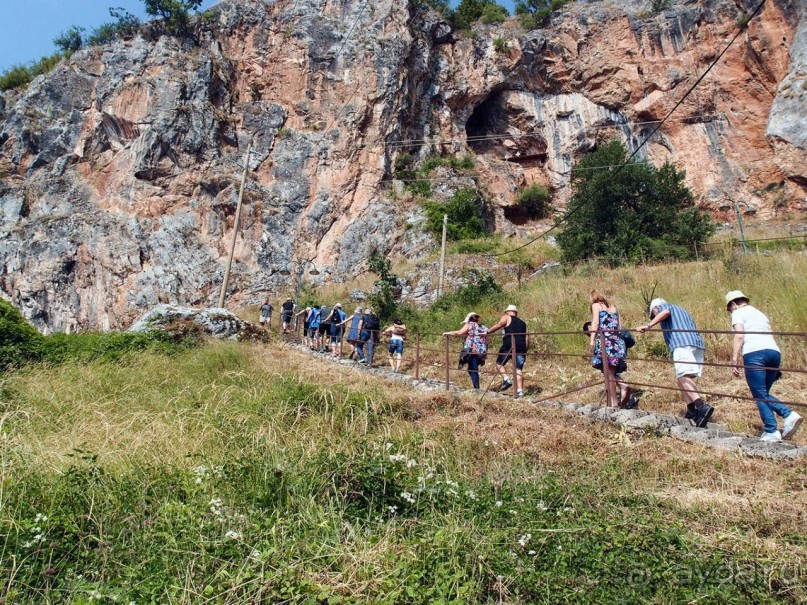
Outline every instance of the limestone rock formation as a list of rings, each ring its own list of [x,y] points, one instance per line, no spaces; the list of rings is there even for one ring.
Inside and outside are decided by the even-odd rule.
[[[475,167],[471,174],[440,173],[432,189],[439,200],[467,181],[487,195],[495,228],[506,235],[537,227],[509,223],[505,210],[521,186],[536,181],[550,186],[560,207],[569,196],[570,173],[582,153],[617,135],[635,150],[725,46],[752,0],[677,0],[659,14],[648,14],[645,2],[608,0],[572,3],[554,15],[546,29],[525,32],[516,20],[459,34],[423,3],[394,0],[224,0],[198,25],[194,40],[161,35],[151,26],[132,39],[80,51],[22,91],[0,97],[0,290],[42,331],[124,327],[145,310],[161,303],[206,306],[216,301],[234,225],[235,205],[244,161],[250,169],[228,300],[234,305],[292,291],[295,280],[280,273],[294,261],[312,258],[321,272],[316,281],[340,281],[364,271],[372,250],[418,260],[435,245],[421,227],[422,210],[394,178],[394,161],[405,151],[421,159],[433,154],[473,154]],[[719,214],[730,196],[743,198],[764,218],[782,210],[802,210],[807,189],[804,128],[807,19],[799,0],[768,0],[760,14],[639,155],[657,164],[668,159],[688,170],[688,182],[703,203]]]
[[[199,309],[169,305],[159,305],[145,314],[128,329],[132,332],[142,332],[150,330],[169,330],[182,328],[186,325],[191,324],[206,335],[221,339],[242,340],[266,337],[264,330],[240,318],[228,310],[219,308]]]

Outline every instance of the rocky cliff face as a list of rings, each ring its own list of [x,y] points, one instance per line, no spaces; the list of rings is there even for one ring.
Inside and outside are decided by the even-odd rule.
[[[249,140],[254,143],[230,290],[232,302],[249,302],[293,285],[277,271],[296,259],[314,258],[325,280],[342,280],[363,270],[372,249],[416,259],[434,244],[419,228],[420,210],[392,179],[394,159],[404,152],[416,155],[473,153],[476,174],[462,177],[483,190],[494,208],[495,227],[506,234],[526,228],[508,222],[506,211],[519,187],[534,180],[552,186],[560,206],[569,196],[570,171],[578,157],[601,141],[619,136],[635,148],[726,45],[750,0],[683,0],[658,15],[642,15],[643,2],[579,2],[557,14],[548,28],[525,33],[515,21],[458,35],[430,9],[397,0],[225,0],[200,25],[196,41],[146,34],[105,47],[81,51],[21,93],[0,98],[0,289],[41,329],[119,328],[156,303],[205,305],[216,301],[232,232],[240,174]],[[656,163],[669,159],[687,170],[690,187],[717,213],[736,195],[765,217],[782,208],[801,209],[805,196],[807,18],[797,0],[768,0],[760,15],[640,155]],[[462,183],[443,170],[434,186],[438,198]]]

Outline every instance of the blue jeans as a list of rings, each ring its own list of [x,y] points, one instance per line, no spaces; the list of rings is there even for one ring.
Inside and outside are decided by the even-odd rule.
[[[771,433],[777,431],[778,427],[775,413],[786,419],[791,413],[791,409],[769,393],[776,377],[781,361],[781,356],[778,351],[767,349],[750,353],[743,356],[743,365],[770,369],[756,369],[747,367],[744,371],[747,383],[755,400],[764,425],[764,432]]]
[[[468,373],[471,379],[472,384],[474,389],[480,389],[480,374],[479,370],[481,359],[479,355],[473,354],[468,355]]]
[[[361,330],[360,339],[356,346],[360,362],[365,360],[368,366],[372,365],[373,353],[375,344],[374,339],[369,330]],[[367,348],[365,351],[365,345]]]

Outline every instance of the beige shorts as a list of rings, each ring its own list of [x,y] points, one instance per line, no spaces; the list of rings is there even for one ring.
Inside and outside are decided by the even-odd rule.
[[[672,355],[677,379],[685,376],[696,377],[700,377],[702,373],[702,364],[704,360],[704,350],[691,346],[685,346],[674,349]]]

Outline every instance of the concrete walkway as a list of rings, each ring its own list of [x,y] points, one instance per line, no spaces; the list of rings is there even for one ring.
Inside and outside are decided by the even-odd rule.
[[[807,446],[799,446],[788,442],[772,443],[762,442],[758,437],[730,432],[722,425],[710,423],[707,428],[696,428],[689,420],[679,417],[640,410],[615,409],[589,404],[567,403],[548,401],[538,402],[528,395],[518,400],[518,405],[528,405],[536,407],[557,408],[595,420],[613,423],[634,431],[650,432],[671,437],[678,440],[698,443],[708,446],[742,453],[749,456],[779,460],[794,460],[807,455]],[[394,373],[384,366],[369,368],[347,359],[337,359],[327,354],[317,353],[302,345],[292,344],[297,349],[325,361],[357,369],[386,379],[410,384],[413,389],[421,391],[445,391],[445,382],[425,379],[416,380],[413,376],[401,373]],[[449,391],[459,393],[474,393],[473,389],[461,388],[451,381]],[[512,397],[489,391],[484,397],[513,400]]]

